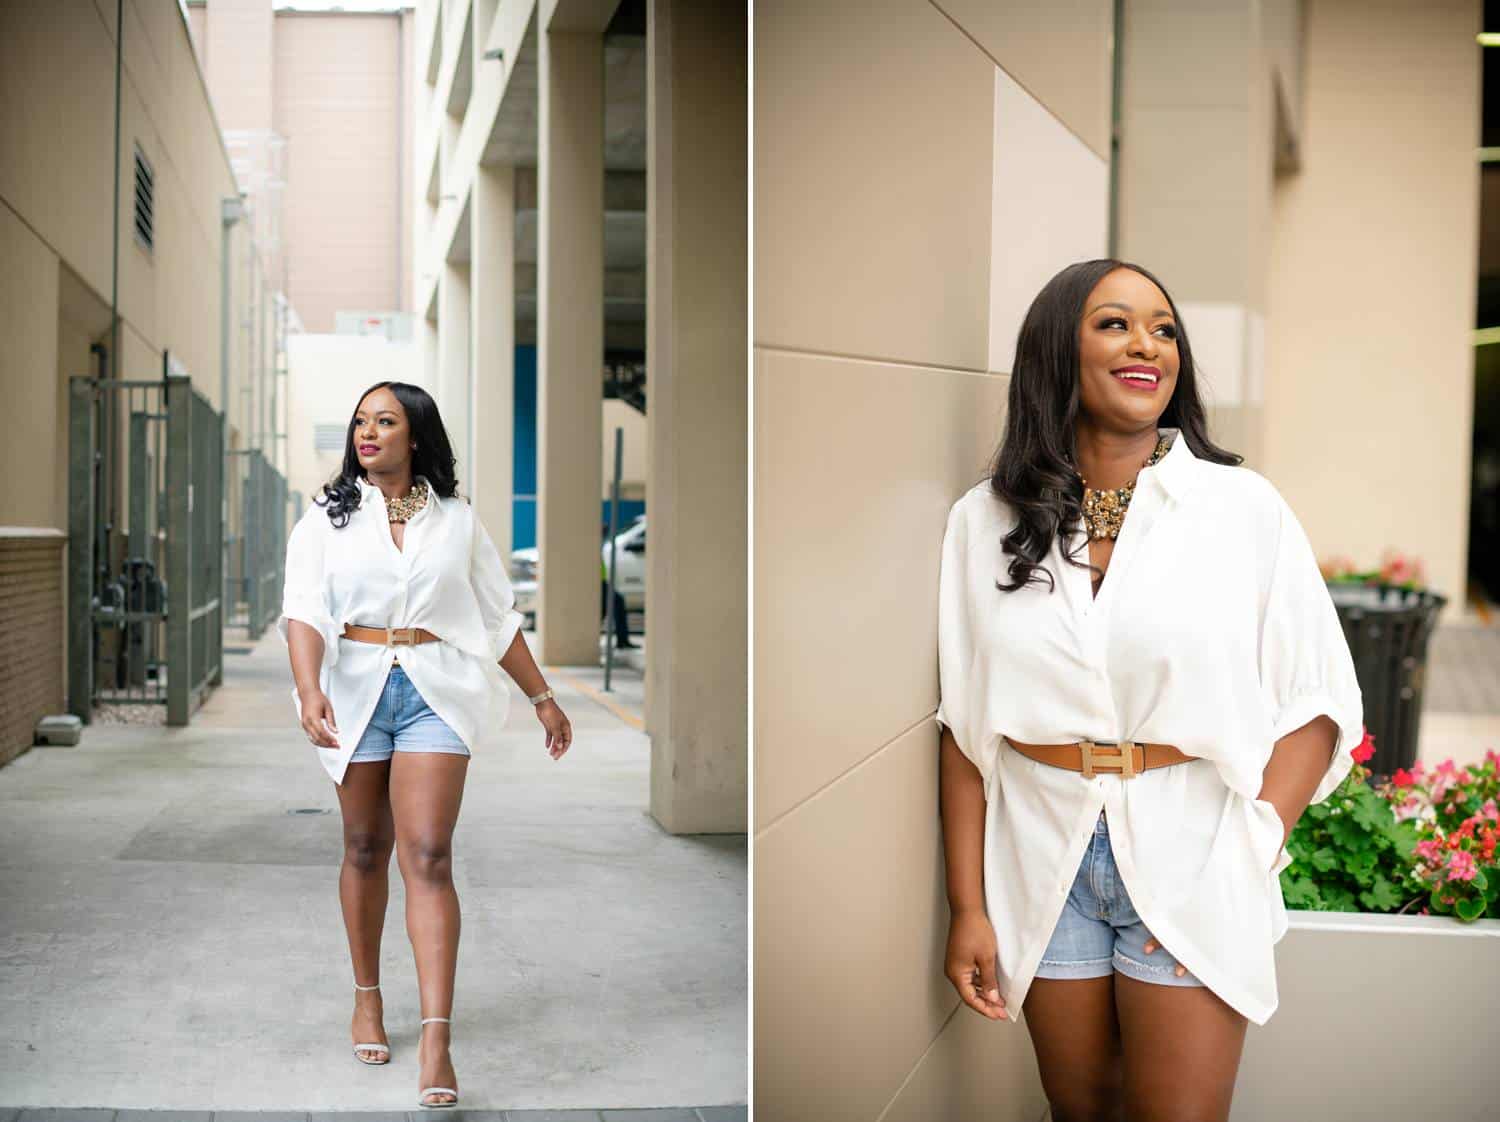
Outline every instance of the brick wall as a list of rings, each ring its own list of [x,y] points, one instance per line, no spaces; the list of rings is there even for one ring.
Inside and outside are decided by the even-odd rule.
[[[65,635],[64,588],[64,535],[52,530],[0,529],[0,767],[31,748],[36,721],[43,715],[64,713],[65,697],[64,666]]]

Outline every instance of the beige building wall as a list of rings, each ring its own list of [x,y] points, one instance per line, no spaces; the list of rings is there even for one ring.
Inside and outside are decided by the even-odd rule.
[[[1206,5],[1190,0],[1161,0],[1125,6],[1121,32],[1123,57],[1118,215],[1118,255],[1154,271],[1174,296],[1191,342],[1211,431],[1216,442],[1245,456],[1250,467],[1260,463],[1271,213],[1270,194],[1280,102],[1283,133],[1296,130],[1297,97],[1295,0]]]
[[[290,247],[288,292],[308,332],[333,332],[336,311],[359,308],[410,309],[412,118],[413,74],[409,60],[415,15],[288,12],[276,16],[273,69],[275,84],[274,129],[288,139],[288,184],[285,203],[286,238]]]
[[[35,485],[9,491],[0,503],[0,523],[66,528],[66,378],[96,372],[88,343],[108,340],[112,273],[115,27],[114,3],[68,0],[44,6],[0,5],[0,232],[7,264],[0,290],[0,385],[23,412],[11,414],[15,432],[0,450],[0,468],[11,478],[37,479]],[[237,193],[207,91],[178,6],[127,0],[122,86],[118,305],[122,359],[114,371],[120,377],[160,380],[162,350],[171,350],[216,408],[220,398],[220,200]],[[155,170],[155,246],[149,252],[134,239],[133,149],[138,143]],[[232,296],[236,319],[245,313],[245,288],[237,275]],[[231,400],[240,388],[245,371],[237,358],[231,381]],[[242,253],[237,232],[230,252]]]
[[[68,559],[68,378],[100,373],[90,345],[111,343],[111,295],[117,290],[119,356],[108,372],[119,378],[160,381],[163,351],[170,351],[209,402],[220,406],[221,201],[237,194],[230,162],[181,9],[176,4],[125,0],[123,40],[113,0],[60,0],[54,4],[0,4],[0,262],[0,390],[8,406],[9,437],[0,448],[0,473],[25,485],[7,488],[0,502],[0,538],[32,559],[25,572],[28,601],[53,606],[33,619],[42,647],[54,652],[56,662],[38,677],[30,674],[6,715],[0,759],[25,750],[36,718],[63,709],[68,652],[64,576]],[[154,244],[148,249],[134,237],[136,145],[154,168]],[[239,326],[250,310],[238,269],[247,250],[244,232],[236,229],[228,250],[236,275],[228,315]],[[123,457],[114,475],[117,521],[112,565],[118,562],[130,521]],[[118,276],[115,255],[115,83],[117,42],[121,42]],[[235,326],[228,399],[236,402],[247,380],[243,342],[248,334]],[[126,432],[126,410],[119,409],[120,433]]]
[[[754,17],[754,596],[755,1098],[757,1119],[1036,1119],[1046,1109],[1027,1035],[1017,1023],[989,1024],[963,1008],[941,972],[947,925],[937,804],[936,592],[941,535],[950,503],[980,478],[1000,436],[1016,331],[1031,297],[1062,266],[1106,252],[1112,3],[1104,1],[1018,7],[912,0],[804,4],[761,0]]]
[[[279,236],[286,253],[286,275],[269,278],[276,288],[284,284],[305,331],[334,332],[336,312],[360,309],[411,310],[414,239],[413,172],[416,12],[411,4],[374,12],[273,10],[270,0],[186,0],[194,44],[208,79],[220,121],[226,130],[268,130],[287,143],[286,183]]]
[[[1441,623],[1465,615],[1473,395],[1473,319],[1478,266],[1481,49],[1475,45],[1483,14],[1479,0],[1438,0],[1420,5],[1317,0],[1308,5],[1305,47],[1307,70],[1301,163],[1276,181],[1270,263],[1270,305],[1263,469],[1302,517],[1318,555],[1350,555],[1363,567],[1375,567],[1387,546],[1422,557],[1432,587],[1449,598]]]

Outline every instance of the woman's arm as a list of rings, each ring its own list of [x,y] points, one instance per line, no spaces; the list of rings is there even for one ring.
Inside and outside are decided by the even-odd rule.
[[[501,666],[523,692],[529,697],[541,694],[548,688],[546,682],[531,653],[522,633],[518,630],[500,661]]]
[[[1273,803],[1284,823],[1283,846],[1299,818],[1306,809],[1320,780],[1330,765],[1339,729],[1327,714],[1321,714],[1311,721],[1277,741],[1263,775],[1263,786],[1257,797]]]
[[[298,619],[288,619],[288,643],[292,671],[297,692],[304,699],[320,691],[320,669],[324,653],[324,639],[316,628]]]
[[[546,692],[548,686],[527,645],[522,632],[517,631],[499,664],[528,698]],[[546,747],[554,759],[559,758],[568,750],[572,739],[570,722],[555,700],[549,699],[534,707],[536,715],[546,731]]]
[[[301,725],[315,746],[336,749],[340,747],[336,737],[337,729],[335,716],[331,703],[321,691],[320,672],[325,643],[318,629],[299,619],[289,618],[287,622],[287,639],[294,680],[301,707]]]
[[[986,805],[981,774],[973,763],[962,753],[951,731],[944,727],[940,742],[940,799],[948,895],[951,917],[945,972],[965,1003],[989,1019],[1005,1019],[1005,1004],[1000,1000],[996,973],[997,951],[995,936],[984,907],[983,852]]]
[[[984,912],[983,861],[984,822],[986,806],[981,773],[961,752],[951,731],[945,728],[942,732],[940,747],[940,794],[947,882],[947,893],[951,912],[955,915],[967,912]]]

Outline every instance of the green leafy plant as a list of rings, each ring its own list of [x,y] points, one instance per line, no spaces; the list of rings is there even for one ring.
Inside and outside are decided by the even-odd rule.
[[[1290,834],[1286,848],[1293,861],[1280,873],[1285,905],[1302,910],[1396,912],[1408,904],[1414,892],[1409,875],[1418,838],[1414,822],[1397,820],[1388,801],[1367,783],[1371,772],[1362,765],[1373,755],[1373,739],[1367,732],[1354,753],[1355,762],[1348,775],[1328,799],[1307,808]]]
[[[1500,833],[1500,755],[1487,750],[1484,761],[1460,771],[1449,759],[1429,772],[1418,762],[1410,772],[1400,769],[1377,787],[1370,783],[1371,772],[1363,765],[1374,755],[1373,739],[1366,729],[1349,774],[1327,800],[1307,808],[1286,842],[1292,860],[1280,876],[1287,907],[1310,910],[1392,913],[1416,909],[1419,914],[1449,914],[1463,921],[1500,916],[1500,871],[1495,847]]]

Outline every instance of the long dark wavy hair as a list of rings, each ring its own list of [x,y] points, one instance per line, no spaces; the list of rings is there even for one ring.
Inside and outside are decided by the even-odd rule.
[[[450,498],[458,493],[451,443],[435,401],[427,391],[417,385],[396,381],[380,381],[371,386],[359,396],[348,422],[343,459],[339,474],[323,485],[321,497],[312,501],[326,507],[331,523],[338,528],[345,526],[361,502],[359,481],[366,478],[355,448],[355,419],[361,403],[372,391],[388,387],[404,409],[416,447],[412,453],[412,477],[424,476],[439,496]]]
[[[1003,553],[1012,556],[1008,568],[1013,584],[995,583],[1002,592],[1018,591],[1033,580],[1055,590],[1053,575],[1042,564],[1053,540],[1074,530],[1082,522],[1084,487],[1073,463],[1075,424],[1080,408],[1080,359],[1078,335],[1088,295],[1105,276],[1117,268],[1131,269],[1154,283],[1165,294],[1176,324],[1179,371],[1173,395],[1158,423],[1160,427],[1176,427],[1196,457],[1218,463],[1238,466],[1244,458],[1210,442],[1187,331],[1166,287],[1144,267],[1109,257],[1070,264],[1048,281],[1031,304],[1018,335],[1009,389],[1005,432],[989,469],[992,492],[1014,508],[1018,521],[1003,540]],[[1086,560],[1082,562],[1065,553],[1067,563],[1102,574],[1101,570]]]

